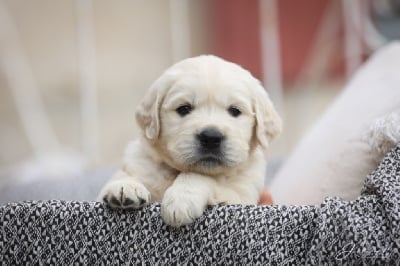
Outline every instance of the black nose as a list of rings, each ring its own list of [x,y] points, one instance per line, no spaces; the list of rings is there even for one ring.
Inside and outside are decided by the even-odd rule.
[[[201,146],[208,149],[214,149],[219,148],[222,141],[224,137],[219,131],[212,129],[207,129],[199,133],[197,136],[197,137],[200,142]]]

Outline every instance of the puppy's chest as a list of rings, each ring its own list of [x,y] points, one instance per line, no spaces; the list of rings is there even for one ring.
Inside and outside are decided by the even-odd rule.
[[[263,184],[260,177],[247,176],[243,173],[232,176],[224,175],[216,178],[216,186],[214,192],[214,199],[217,204],[223,203],[226,204],[256,204],[258,200],[259,194]]]
[[[168,166],[167,164],[163,163],[161,163],[158,168],[159,173],[161,178],[166,181],[169,182],[173,182],[179,174],[180,172],[177,170]]]
[[[245,188],[251,187],[255,185],[256,184],[253,184],[252,180],[244,177],[223,175],[215,178],[217,185],[219,188],[223,188],[235,191],[242,190]]]

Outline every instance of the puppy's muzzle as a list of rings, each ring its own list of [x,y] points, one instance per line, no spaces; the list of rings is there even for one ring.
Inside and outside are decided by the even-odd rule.
[[[224,137],[222,133],[214,129],[205,129],[197,135],[197,139],[198,139],[202,148],[208,151],[215,151],[220,149],[222,141],[224,140]]]

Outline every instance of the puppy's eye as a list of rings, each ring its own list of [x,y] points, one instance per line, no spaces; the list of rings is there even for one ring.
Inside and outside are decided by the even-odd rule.
[[[190,113],[193,109],[193,107],[189,104],[184,104],[180,106],[175,110],[181,117],[185,116]]]
[[[228,108],[228,111],[231,116],[236,117],[240,116],[243,113],[236,107],[232,106]]]

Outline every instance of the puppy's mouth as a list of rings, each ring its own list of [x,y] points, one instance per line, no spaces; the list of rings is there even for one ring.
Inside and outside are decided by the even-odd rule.
[[[232,164],[222,153],[218,152],[201,152],[192,157],[187,161],[188,165],[195,170],[211,170],[218,169],[218,168],[230,166]]]
[[[220,156],[212,154],[207,154],[205,155],[199,156],[196,162],[194,163],[197,165],[201,165],[202,167],[211,168],[224,165],[225,163],[224,159]]]

